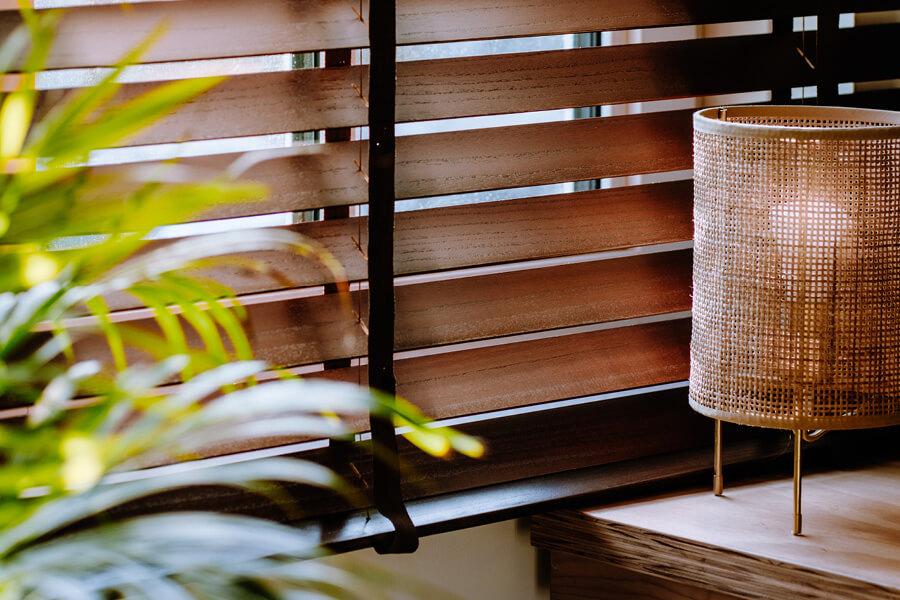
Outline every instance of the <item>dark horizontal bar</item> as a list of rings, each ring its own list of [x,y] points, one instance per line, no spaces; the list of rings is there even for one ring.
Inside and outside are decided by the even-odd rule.
[[[671,482],[681,478],[711,473],[712,451],[709,447],[695,449],[571,471],[406,502],[407,508],[420,537],[527,516],[541,512],[586,505],[602,500],[604,495],[651,484]],[[319,535],[322,544],[337,553],[368,547],[376,536],[392,529],[390,523],[384,518],[369,511],[358,511],[351,514],[300,522],[294,525],[312,536]],[[725,464],[732,466],[779,456],[790,449],[789,439],[784,432],[768,431],[756,438],[725,446]]]
[[[461,425],[459,429],[484,441],[487,454],[479,459],[457,456],[449,459],[433,457],[416,448],[404,439],[399,440],[400,458],[405,477],[404,498],[408,501],[548,475],[559,472],[691,449],[711,443],[713,432],[710,420],[688,408],[686,387],[626,394],[619,397],[599,396],[577,404],[543,409],[539,406]],[[133,503],[116,514],[121,517],[152,512],[205,509],[248,514],[281,521],[287,518],[285,512],[266,498],[238,489],[206,486],[181,489]],[[370,442],[354,443],[350,460],[326,447],[289,455],[326,464],[355,486],[365,502],[371,490]],[[334,493],[307,487],[289,486],[297,507],[304,516],[324,517],[369,507],[364,504],[351,504]]]
[[[609,501],[635,497],[651,489],[696,483],[706,477],[711,485],[713,421],[698,416],[709,434],[701,444],[681,449],[564,471],[443,493],[438,489],[433,495],[407,500],[409,513],[420,536],[431,535],[559,509],[585,507]],[[334,494],[317,498],[310,488],[294,489],[298,500],[314,500],[302,506],[305,517],[288,520],[318,542],[334,551],[344,552],[369,546],[373,537],[391,529],[388,520],[366,508],[350,509]],[[206,486],[185,489],[155,496],[105,514],[104,518],[123,518],[155,512],[204,509],[243,513],[286,522],[285,514],[261,496],[228,488]],[[805,450],[805,470],[852,469],[872,461],[900,458],[900,426],[871,430],[831,432]],[[726,485],[732,485],[739,476],[769,476],[789,472],[790,460],[771,462],[791,450],[787,432],[726,424],[724,450]],[[460,478],[467,478],[466,465],[449,461],[444,468],[457,471]],[[547,423],[547,431],[559,428],[560,422],[537,413],[538,419]],[[560,451],[576,457],[582,454],[579,442]],[[594,437],[594,445],[602,449],[604,437]],[[530,455],[538,460],[544,450],[538,449]],[[576,416],[584,422],[585,414],[578,410]]]
[[[409,501],[407,507],[420,536],[432,535],[557,510],[583,507],[637,497],[653,491],[697,484],[707,478],[711,489],[712,446],[653,456]],[[746,479],[789,474],[791,467],[789,434],[784,431],[744,427],[726,424],[726,441],[723,449],[727,486]],[[831,432],[805,450],[805,470],[809,472],[859,468],[867,464],[900,458],[900,445],[896,444],[900,430],[899,426],[870,430]],[[373,537],[389,526],[385,519],[373,518],[363,510],[341,516],[297,522],[295,526],[319,538],[321,543],[334,552],[344,552],[367,547]],[[746,436],[741,440],[729,442],[727,437]]]

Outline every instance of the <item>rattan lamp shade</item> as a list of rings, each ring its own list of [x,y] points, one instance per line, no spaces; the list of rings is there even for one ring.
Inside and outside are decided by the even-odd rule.
[[[694,115],[695,242],[690,402],[695,410],[716,419],[750,425],[797,430],[875,427],[900,423],[900,112],[818,107],[747,106],[701,110]]]

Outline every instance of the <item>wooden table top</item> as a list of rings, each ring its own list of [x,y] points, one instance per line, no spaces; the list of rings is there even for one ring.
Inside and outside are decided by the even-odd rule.
[[[746,598],[838,598],[843,599],[900,598],[900,461],[854,471],[836,471],[803,477],[803,536],[792,536],[792,481],[785,479],[727,488],[723,497],[715,497],[709,489],[669,495],[590,510],[560,512],[535,518],[532,533],[535,546],[566,551],[634,570]]]

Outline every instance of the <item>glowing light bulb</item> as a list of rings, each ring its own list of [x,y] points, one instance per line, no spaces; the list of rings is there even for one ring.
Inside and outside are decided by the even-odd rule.
[[[852,219],[847,212],[832,202],[814,199],[794,201],[776,206],[771,212],[771,224],[781,258],[781,270],[794,292],[815,296],[830,293],[840,261],[846,254],[849,239],[853,229]]]
[[[793,201],[777,205],[770,213],[770,223],[780,260],[779,269],[785,295],[790,307],[784,324],[790,333],[786,338],[785,355],[789,358],[794,372],[798,369],[808,381],[819,381],[832,377],[833,365],[832,349],[837,335],[839,307],[836,302],[840,286],[841,273],[847,271],[845,261],[849,258],[853,248],[854,224],[849,213],[834,202],[814,198]]]

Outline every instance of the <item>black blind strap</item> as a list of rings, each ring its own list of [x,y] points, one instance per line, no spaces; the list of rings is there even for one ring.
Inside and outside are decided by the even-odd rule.
[[[368,378],[369,386],[393,395],[396,391],[393,367],[394,314],[393,253],[395,149],[396,25],[396,0],[371,0],[369,12],[370,59],[369,78],[369,232],[368,255],[369,301]],[[373,449],[373,483],[375,507],[394,525],[394,532],[376,538],[374,546],[378,553],[413,552],[418,546],[418,537],[403,501],[396,438],[393,423],[375,415],[370,418]]]

